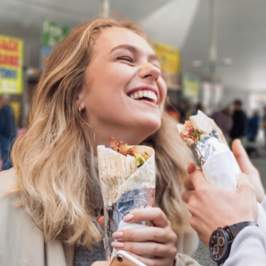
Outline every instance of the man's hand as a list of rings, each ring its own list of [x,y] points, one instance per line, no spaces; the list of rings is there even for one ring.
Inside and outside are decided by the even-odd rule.
[[[201,240],[207,245],[212,232],[219,227],[222,227],[244,221],[255,221],[257,209],[256,200],[256,196],[253,190],[247,182],[241,182],[235,192],[227,191],[213,185],[207,182],[203,175],[203,173],[192,164],[189,167],[188,171],[189,175],[185,185],[188,190],[183,195],[183,199],[187,204],[187,206],[191,214],[190,222],[192,226],[198,233]]]

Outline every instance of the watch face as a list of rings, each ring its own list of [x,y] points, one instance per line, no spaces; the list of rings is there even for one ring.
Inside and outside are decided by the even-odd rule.
[[[221,262],[227,258],[229,250],[229,243],[227,237],[227,232],[224,230],[219,228],[213,232],[210,238],[209,245],[210,255],[212,259],[216,262]]]

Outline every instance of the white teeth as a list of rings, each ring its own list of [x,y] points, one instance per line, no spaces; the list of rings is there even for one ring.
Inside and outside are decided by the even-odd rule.
[[[130,94],[129,97],[133,99],[138,100],[145,97],[146,98],[150,99],[152,102],[156,102],[157,104],[158,99],[156,93],[152,91],[148,90],[139,90],[141,91],[137,91]]]

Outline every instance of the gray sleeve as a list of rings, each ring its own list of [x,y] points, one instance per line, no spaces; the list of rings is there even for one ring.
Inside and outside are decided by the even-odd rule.
[[[266,237],[263,232],[259,227],[253,226],[249,226],[240,231],[240,232],[235,239],[232,245],[231,251],[229,257],[224,264],[224,266],[266,266]]]

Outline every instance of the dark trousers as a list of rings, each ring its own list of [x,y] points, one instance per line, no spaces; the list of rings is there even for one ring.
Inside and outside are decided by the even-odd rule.
[[[0,150],[2,162],[2,170],[5,170],[11,168],[12,164],[11,163],[10,156],[11,140],[10,140],[6,138],[1,138],[0,145]]]

